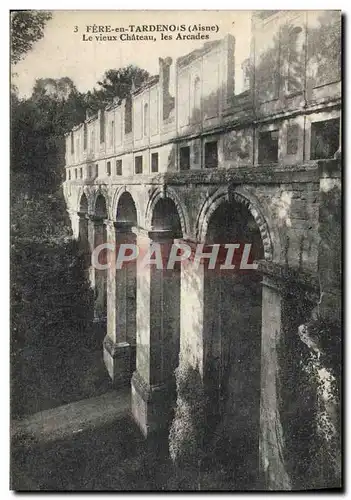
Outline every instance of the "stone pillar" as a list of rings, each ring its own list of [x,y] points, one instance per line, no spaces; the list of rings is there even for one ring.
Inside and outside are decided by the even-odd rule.
[[[318,257],[318,267],[320,283],[320,298],[319,311],[322,317],[341,323],[341,315],[342,301],[341,297],[342,281],[342,207],[341,198],[342,194],[341,175],[341,160],[319,161],[320,191],[319,216],[319,229],[318,229],[320,241]]]
[[[82,252],[84,256],[86,269],[88,270],[91,263],[91,256],[89,244],[88,227],[88,215],[84,212],[78,212],[79,220],[79,245]],[[88,279],[89,277],[89,270],[88,272]]]
[[[106,270],[97,270],[90,264],[89,275],[91,286],[94,290],[95,294],[94,313],[94,318],[96,322],[105,323],[106,321]],[[88,237],[90,250],[91,254],[97,246],[105,242],[106,242],[106,231],[103,218],[101,217],[91,215],[89,218],[88,227]]]
[[[280,366],[277,352],[282,332],[282,297],[278,288],[270,278],[264,277],[262,284],[262,331],[261,354],[261,391],[260,414],[260,456],[261,468],[267,488],[271,490],[291,490],[291,482],[285,466],[284,453],[284,439],[279,410],[279,392],[278,378]]]
[[[79,238],[80,222],[80,215],[79,211],[78,213],[74,211],[69,211],[69,215],[71,223],[71,226],[73,234],[73,238],[77,240]]]
[[[205,321],[204,303],[205,301],[205,268],[202,262],[197,268],[190,262],[181,266],[181,306],[180,339],[180,346],[181,358],[189,362],[194,368],[198,367],[201,375],[204,375],[205,342],[204,343]]]
[[[107,333],[103,344],[104,362],[110,376],[115,386],[120,386],[129,385],[133,369],[133,356],[135,348],[136,327],[135,324],[135,304],[135,291],[136,286],[135,277],[135,262],[129,262],[124,264],[120,270],[116,268],[116,258],[118,253],[119,245],[126,243],[135,243],[135,236],[131,231],[131,223],[122,223],[109,221],[108,228],[108,237],[107,241],[113,245],[116,251],[112,252],[113,258],[107,273]]]
[[[137,266],[137,337],[136,370],[133,375],[132,382],[132,409],[133,415],[145,436],[157,432],[165,431],[169,424],[171,407],[175,400],[174,370],[178,364],[175,353],[179,348],[179,273],[162,269],[157,269],[155,265],[145,267],[142,263],[142,259],[138,259]],[[138,233],[138,246],[141,252],[145,253],[153,242],[161,244],[163,260],[167,262],[170,245],[173,241],[172,232],[167,230]]]

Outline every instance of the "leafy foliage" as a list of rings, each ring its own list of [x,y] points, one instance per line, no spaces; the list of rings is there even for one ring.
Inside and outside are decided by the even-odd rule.
[[[20,10],[11,12],[11,62],[16,65],[32,47],[35,43],[43,37],[46,23],[52,18],[52,14],[50,12],[29,10],[21,11]]]
[[[65,216],[64,201],[61,193],[54,193],[50,195],[37,195],[35,199],[17,195],[12,201],[11,232],[11,358],[12,412],[16,417],[28,412],[42,410],[49,401],[58,402],[66,401],[69,393],[79,391],[79,381],[69,368],[69,359],[81,354],[84,347],[88,348],[93,336],[92,330],[93,296],[85,272],[84,257],[77,244],[72,238],[68,222]]]
[[[103,107],[110,103],[114,99],[121,100],[127,97],[133,89],[141,86],[149,77],[149,73],[145,70],[133,65],[129,65],[119,69],[111,69],[105,72],[101,81],[98,81],[99,88],[92,91],[88,91],[85,96],[85,101],[87,109],[94,113],[98,112],[98,109]]]
[[[293,489],[339,487],[341,474],[340,465],[341,454],[340,447],[340,383],[341,349],[340,326],[319,316],[308,322],[298,327],[299,338],[291,331],[291,344],[289,348],[281,346],[280,351],[281,361],[288,368],[282,372],[280,381],[283,393],[281,404],[281,413],[287,452],[285,457],[293,483]]]
[[[177,404],[174,419],[171,426],[169,437],[169,447],[171,459],[175,464],[180,465],[197,466],[203,455],[203,442],[205,427],[205,396],[204,389],[199,370],[194,368],[186,360],[181,360],[179,367],[175,370],[177,389]]]

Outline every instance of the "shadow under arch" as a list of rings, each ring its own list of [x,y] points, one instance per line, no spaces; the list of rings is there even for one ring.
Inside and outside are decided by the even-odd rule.
[[[136,260],[134,259],[125,263],[119,268],[115,267],[115,286],[116,302],[112,305],[117,309],[112,313],[116,315],[116,330],[119,341],[128,343],[128,348],[129,356],[126,376],[129,384],[133,373],[136,368],[136,324],[137,302],[137,267]],[[137,235],[133,232],[133,228],[138,227],[138,215],[137,208],[132,195],[129,191],[122,189],[117,192],[114,197],[113,206],[115,220],[116,256],[124,248],[129,248],[124,255],[127,255],[131,247],[136,247],[137,239]],[[127,244],[129,247],[122,247]]]
[[[106,269],[98,269],[91,265],[91,283],[94,290],[94,321],[100,325],[99,335],[103,338],[105,333],[107,317],[107,274]],[[92,232],[92,251],[107,241],[107,233],[105,221],[108,217],[107,200],[104,194],[100,190],[96,191],[92,200],[93,206],[93,213],[91,214]],[[107,258],[107,254],[105,250],[99,251],[98,263],[105,263]]]
[[[118,198],[115,215],[116,217],[116,222],[123,223],[130,223],[130,227],[138,226],[138,215],[136,205],[132,196],[129,191],[124,190],[119,196]]]
[[[141,216],[142,214],[138,200],[131,190],[129,190],[126,186],[122,186],[117,188],[114,193],[112,198],[111,207],[111,220],[117,220],[117,216],[118,212],[122,213],[121,210],[124,210],[120,204],[121,199],[123,196],[123,204],[127,204],[127,197],[130,201],[130,206],[134,205],[136,214],[135,225],[136,227],[140,227],[142,225],[142,221]]]
[[[220,253],[226,244],[238,244],[231,259],[232,269],[226,268],[219,264],[212,269],[204,265],[204,376],[207,399],[212,402],[208,405],[207,416],[209,445],[213,451],[213,457],[225,467],[235,464],[234,474],[243,482],[237,486],[244,488],[259,475],[260,398],[261,364],[262,298],[262,275],[256,268],[242,268],[244,262],[251,264],[262,259],[272,260],[273,250],[267,225],[259,209],[241,193],[225,186],[215,191],[204,204],[198,218],[197,239],[209,246],[220,245]],[[249,248],[248,255],[244,257],[245,248]],[[225,261],[222,255],[221,264]],[[245,465],[241,458],[245,457]]]
[[[84,266],[87,272],[89,267],[90,259],[89,237],[88,234],[88,218],[89,204],[88,199],[86,195],[83,190],[79,200],[78,212],[79,222],[78,243],[81,250],[83,254],[84,262]],[[88,278],[88,272],[87,275]]]
[[[151,228],[155,222],[160,223],[162,218],[162,214],[155,216],[155,209],[158,204],[162,200],[170,200],[163,204],[173,211],[172,219],[174,222],[178,216],[179,224],[183,239],[186,238],[190,233],[190,223],[188,214],[185,207],[184,208],[175,191],[171,188],[167,186],[164,189],[158,188],[153,192],[148,202],[145,213],[145,223],[147,228]],[[175,211],[170,208],[174,205]]]
[[[98,192],[95,197],[94,204],[94,215],[97,217],[106,219],[108,216],[107,206],[107,202],[105,196],[100,192]]]

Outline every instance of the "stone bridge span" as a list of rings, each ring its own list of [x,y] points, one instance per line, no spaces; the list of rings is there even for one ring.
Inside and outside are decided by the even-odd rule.
[[[294,376],[298,370],[295,357],[298,327],[317,313],[329,319],[340,319],[341,301],[341,73],[340,66],[341,32],[340,13],[333,11],[266,11],[253,13],[249,57],[239,64],[234,37],[229,34],[221,40],[215,40],[175,61],[175,98],[169,92],[171,58],[159,59],[160,72],[124,100],[117,99],[93,116],[87,115],[86,120],[66,135],[66,177],[63,188],[74,234],[89,257],[99,243],[134,243],[146,249],[154,242],[162,242],[165,250],[174,240],[197,244],[251,243],[258,269],[250,273],[211,273],[203,263],[196,268],[182,265],[173,269],[141,268],[139,261],[119,269],[98,270],[91,266],[87,270],[95,295],[95,319],[103,334],[103,355],[108,372],[116,387],[131,384],[132,413],[145,435],[167,429],[175,402],[174,369],[180,364],[191,364],[199,371],[212,407],[209,417],[215,432],[224,428],[228,447],[237,448],[238,436],[243,436],[246,453],[255,455],[269,489],[289,489],[292,485],[287,469],[284,421],[292,420],[300,403],[293,401],[286,412],[280,402],[290,398],[279,379]],[[281,346],[289,353],[285,360],[281,355]]]

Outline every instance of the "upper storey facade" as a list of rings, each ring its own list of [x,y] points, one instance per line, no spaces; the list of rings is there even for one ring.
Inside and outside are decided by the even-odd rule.
[[[236,54],[234,36],[228,35],[220,40],[213,41],[173,62],[170,58],[159,59],[159,75],[152,77],[129,97],[121,102],[115,101],[96,115],[88,118],[66,135],[66,181],[80,180],[91,181],[111,177],[117,178],[182,170],[273,163],[291,164],[316,159],[333,157],[339,147],[340,134],[341,82],[341,17],[339,11],[257,11],[252,14],[252,32],[249,56],[240,62]],[[171,64],[175,64],[174,96],[170,92]],[[239,65],[242,72],[236,71]]]

